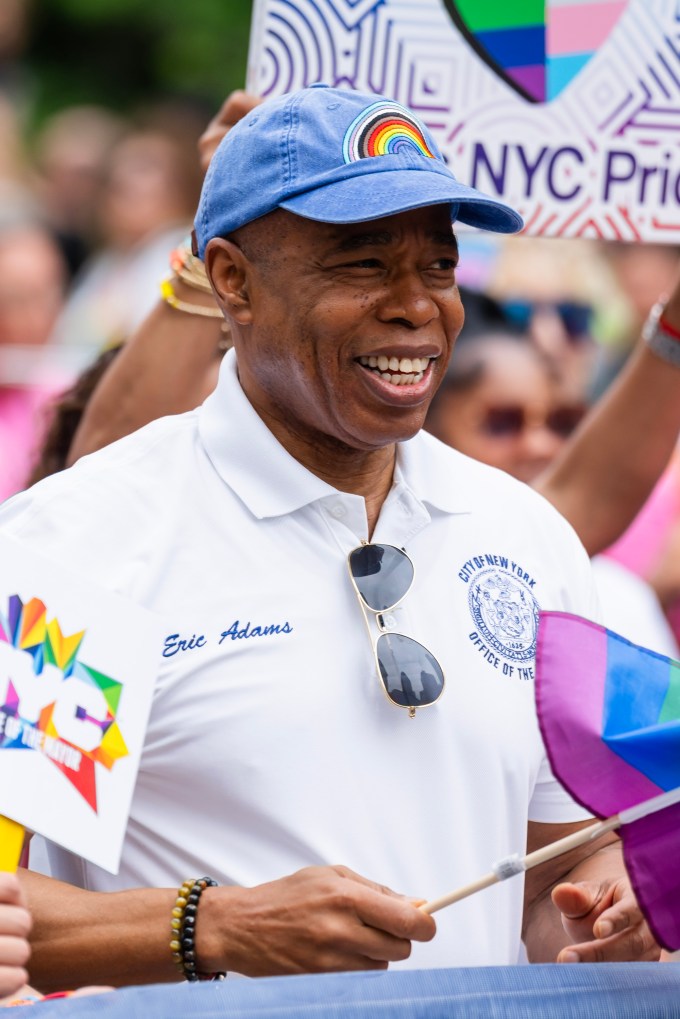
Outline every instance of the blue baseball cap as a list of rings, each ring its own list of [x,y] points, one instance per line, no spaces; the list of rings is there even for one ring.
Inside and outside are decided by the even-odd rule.
[[[500,233],[513,233],[521,229],[524,221],[515,210],[494,198],[458,182],[446,164],[430,132],[408,109],[384,97],[317,84],[266,102],[254,109],[230,130],[222,140],[208,167],[194,224],[197,253],[203,259],[210,238],[224,236],[280,207],[304,218],[329,223],[359,223],[434,204],[450,204],[452,221]]]

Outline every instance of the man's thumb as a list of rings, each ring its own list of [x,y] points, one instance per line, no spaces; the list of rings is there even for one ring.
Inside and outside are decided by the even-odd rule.
[[[552,900],[557,909],[566,917],[570,919],[579,919],[589,914],[597,903],[601,896],[601,886],[594,882],[584,882],[566,883],[558,884],[552,891]]]

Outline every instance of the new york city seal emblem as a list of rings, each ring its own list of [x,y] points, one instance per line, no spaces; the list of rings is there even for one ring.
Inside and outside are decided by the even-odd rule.
[[[507,659],[517,662],[528,662],[535,656],[539,606],[528,584],[515,574],[503,569],[491,568],[476,574],[468,592],[469,606],[476,628],[492,649]]]

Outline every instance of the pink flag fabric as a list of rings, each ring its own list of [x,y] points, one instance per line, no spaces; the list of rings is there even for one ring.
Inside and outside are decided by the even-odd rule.
[[[573,797],[593,814],[604,818],[631,808],[680,786],[680,663],[636,645],[601,626],[583,618],[561,612],[541,612],[536,659],[536,701],[539,722],[553,772]],[[620,826],[625,863],[639,902],[657,941],[670,951],[680,948],[680,803]]]

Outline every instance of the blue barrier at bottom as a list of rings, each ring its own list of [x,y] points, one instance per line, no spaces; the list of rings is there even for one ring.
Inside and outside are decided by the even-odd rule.
[[[210,983],[132,987],[93,997],[39,1003],[15,1014],[35,1019],[187,1019],[351,1019],[510,1019],[680,1019],[680,963],[611,963],[426,970],[270,978],[254,980],[236,979]]]

